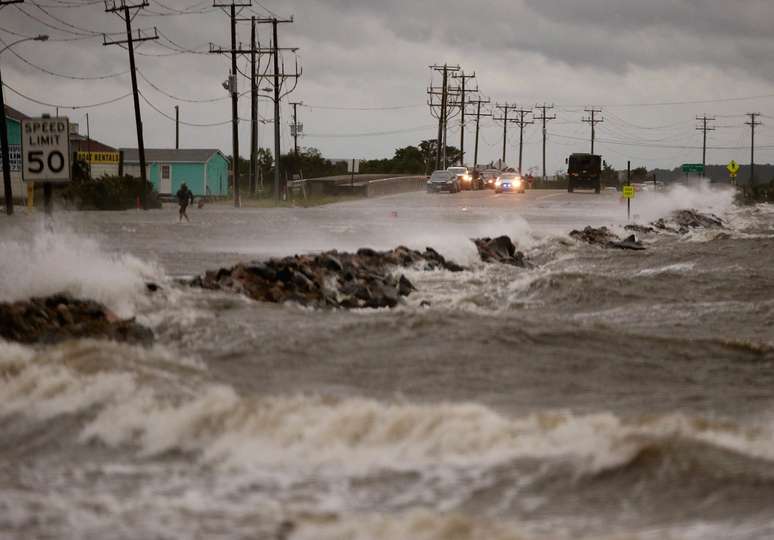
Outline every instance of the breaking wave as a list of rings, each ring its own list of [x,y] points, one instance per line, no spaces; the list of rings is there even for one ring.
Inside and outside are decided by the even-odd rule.
[[[155,265],[128,254],[109,254],[94,240],[68,232],[51,232],[40,229],[30,240],[0,239],[0,252],[4,253],[0,261],[0,301],[14,301],[36,296],[45,296],[66,291],[74,296],[95,300],[102,303],[122,317],[132,317],[144,300],[145,282],[150,281],[161,281],[164,273]]]
[[[205,383],[200,366],[176,360],[164,351],[136,349],[124,346],[80,342],[52,353],[4,344],[0,358],[0,418],[19,415],[33,422],[50,421],[63,415],[83,415],[83,427],[74,443],[98,442],[110,447],[133,446],[145,458],[180,452],[196,455],[204,464],[305,470],[310,467],[361,475],[381,470],[418,470],[429,466],[490,467],[524,459],[570,461],[579,473],[591,474],[628,464],[644,448],[665,441],[686,441],[706,444],[757,459],[774,461],[774,435],[769,427],[748,427],[676,414],[642,421],[628,421],[607,412],[580,416],[564,411],[510,418],[480,404],[430,404],[388,403],[365,399],[304,396],[242,397],[231,387]],[[110,347],[121,348],[123,369],[104,360],[110,357]]]

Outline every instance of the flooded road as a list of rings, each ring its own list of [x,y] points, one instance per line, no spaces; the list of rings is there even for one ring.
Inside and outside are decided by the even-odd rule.
[[[84,340],[46,348],[0,343],[0,538],[445,539],[766,539],[774,535],[774,212],[769,207],[733,208],[730,193],[698,186],[665,193],[639,193],[632,206],[636,221],[644,224],[686,207],[717,214],[726,221],[727,229],[642,235],[646,251],[605,250],[568,238],[571,229],[605,225],[624,236],[626,210],[617,195],[532,191],[524,195],[471,192],[456,195],[415,193],[306,209],[247,210],[218,205],[190,211],[191,224],[178,224],[174,207],[152,212],[58,213],[54,233],[45,232],[36,216],[0,217],[0,301],[66,291],[98,301],[153,328],[158,343],[149,349]],[[180,286],[176,279],[248,260],[325,250],[431,246],[470,270],[463,272],[401,270],[419,289],[394,310],[317,311],[290,305],[259,304],[242,297]],[[530,270],[479,262],[471,237],[509,235],[535,265]],[[160,294],[146,294],[148,280],[163,286]]]

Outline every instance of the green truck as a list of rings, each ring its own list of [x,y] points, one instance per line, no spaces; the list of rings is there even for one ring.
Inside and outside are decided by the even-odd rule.
[[[595,193],[599,194],[601,190],[602,159],[600,155],[576,153],[570,156],[567,161],[568,167],[568,192],[572,193],[577,188],[594,189]]]

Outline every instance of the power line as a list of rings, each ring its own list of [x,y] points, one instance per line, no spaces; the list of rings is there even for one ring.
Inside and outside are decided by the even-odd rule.
[[[121,96],[107,100],[95,103],[82,105],[74,105],[54,104],[35,99],[28,96],[10,86],[6,83],[3,83],[3,86],[21,98],[36,104],[47,107],[64,109],[75,110],[93,108],[115,103],[124,99],[132,95],[132,93],[130,92]]]

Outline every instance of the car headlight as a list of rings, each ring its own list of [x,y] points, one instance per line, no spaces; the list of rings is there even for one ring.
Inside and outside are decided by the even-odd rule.
[[[520,187],[521,183],[521,179],[515,179],[514,182],[513,182],[516,187]]]
[[[495,181],[495,185],[497,186],[500,186],[502,182],[500,179],[498,179]]]

